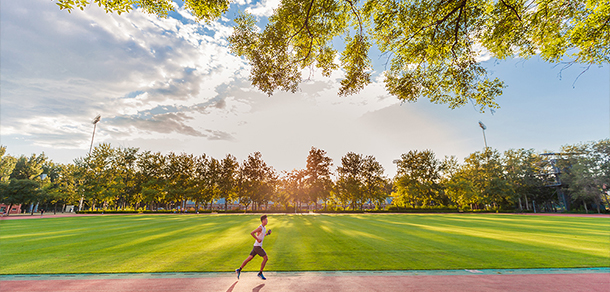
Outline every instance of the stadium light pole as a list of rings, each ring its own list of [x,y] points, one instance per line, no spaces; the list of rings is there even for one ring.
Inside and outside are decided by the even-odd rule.
[[[97,115],[92,121],[92,125],[93,123],[94,125],[93,133],[91,143],[89,154],[89,156],[90,156],[92,149],[93,142],[94,140],[94,136],[96,128],[97,123],[101,120],[101,115]]]
[[[92,124],[94,124],[94,126],[92,138],[90,147],[89,156],[90,156],[92,149],[93,142],[94,140],[94,136],[96,128],[97,123],[101,120],[101,115],[98,114],[92,121]],[[79,207],[78,211],[81,211],[82,209],[84,199],[84,195],[81,195],[80,201],[79,203]]]
[[[478,122],[483,132],[485,146],[486,150],[488,147],[487,145],[485,133],[486,127],[481,121]]]

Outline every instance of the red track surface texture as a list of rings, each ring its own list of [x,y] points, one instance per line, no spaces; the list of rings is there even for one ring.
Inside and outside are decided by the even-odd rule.
[[[270,277],[265,281],[258,279],[252,274],[242,275],[242,279],[238,281],[233,277],[176,278],[168,279],[111,279],[49,280],[3,281],[0,285],[0,291],[5,292],[92,291],[128,292],[195,291],[225,291],[229,292],[250,291],[256,292],[269,291],[380,291],[531,291],[549,292],[554,291],[570,291],[605,292],[610,291],[610,273],[594,273],[592,274],[548,274],[502,275],[403,276],[306,276],[300,275],[290,276]]]

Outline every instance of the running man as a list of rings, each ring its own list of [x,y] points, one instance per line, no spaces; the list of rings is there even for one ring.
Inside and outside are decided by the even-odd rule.
[[[250,261],[257,255],[263,257],[260,270],[257,276],[261,278],[262,280],[266,280],[262,272],[268,259],[268,257],[265,251],[262,247],[263,241],[266,235],[271,235],[271,228],[267,232],[266,226],[268,221],[267,219],[267,215],[262,215],[260,219],[261,221],[261,225],[253,231],[251,232],[251,236],[255,238],[254,246],[248,257],[247,257],[239,268],[235,270],[238,280],[242,270],[246,264]]]

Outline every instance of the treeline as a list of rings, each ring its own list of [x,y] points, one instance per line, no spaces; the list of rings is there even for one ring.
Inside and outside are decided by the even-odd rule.
[[[432,151],[410,151],[394,161],[398,171],[394,178],[387,177],[382,166],[374,157],[350,152],[343,156],[333,171],[333,162],[323,150],[312,147],[306,159],[306,168],[280,173],[265,162],[259,152],[251,154],[241,162],[230,154],[219,160],[206,154],[198,155],[140,151],[136,148],[116,148],[108,144],[99,144],[88,157],[79,158],[70,164],[57,164],[43,154],[17,157],[6,155],[6,147],[0,147],[0,202],[10,206],[14,204],[39,204],[46,210],[63,210],[64,205],[75,205],[84,210],[103,210],[148,211],[184,209],[187,201],[195,202],[195,210],[223,209],[230,212],[238,204],[241,210],[267,210],[291,212],[310,209],[331,211],[429,209],[458,209],[468,211],[485,210],[554,211],[595,209],[601,213],[610,205],[606,187],[610,185],[610,139],[597,142],[563,146],[560,153],[550,155],[537,153],[532,149],[512,149],[502,153],[490,148],[470,154],[461,164],[455,157],[436,158]]]

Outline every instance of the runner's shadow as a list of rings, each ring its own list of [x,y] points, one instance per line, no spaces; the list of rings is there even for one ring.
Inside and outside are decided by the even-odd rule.
[[[234,288],[238,282],[237,280],[236,282],[232,284],[226,292],[232,292]]]
[[[265,285],[266,284],[261,284],[252,289],[252,292],[259,292]]]

